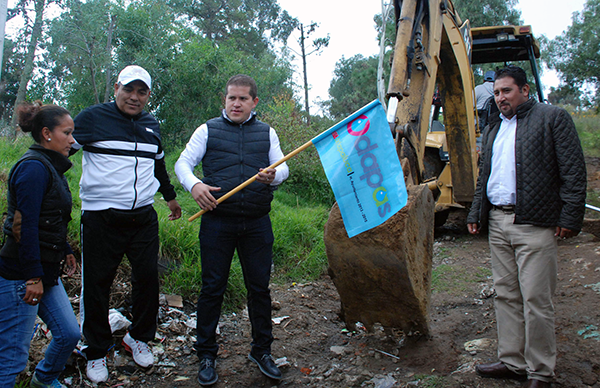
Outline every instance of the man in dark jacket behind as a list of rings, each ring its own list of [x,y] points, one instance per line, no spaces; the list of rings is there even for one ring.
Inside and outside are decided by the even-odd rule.
[[[539,103],[529,97],[529,88],[524,71],[514,65],[497,71],[494,86],[494,96],[501,114],[493,118],[483,134],[479,176],[474,200],[468,218],[468,229],[471,234],[479,233],[482,227],[488,226],[493,276],[496,293],[495,305],[498,331],[498,363],[477,365],[476,370],[482,377],[528,379],[527,387],[549,387],[554,375],[556,351],[552,297],[555,289],[557,273],[557,237],[566,238],[577,235],[581,229],[585,208],[586,186],[586,173],[584,157],[573,121],[564,109]]]

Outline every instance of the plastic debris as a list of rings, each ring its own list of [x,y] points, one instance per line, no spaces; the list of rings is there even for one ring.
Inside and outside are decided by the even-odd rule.
[[[273,324],[277,325],[281,324],[282,321],[291,317],[288,316],[281,316],[283,317],[278,317],[272,318],[272,320]]]
[[[114,309],[109,309],[109,323],[111,328],[111,332],[114,333],[117,331],[128,328],[132,323],[122,314],[118,310]]]

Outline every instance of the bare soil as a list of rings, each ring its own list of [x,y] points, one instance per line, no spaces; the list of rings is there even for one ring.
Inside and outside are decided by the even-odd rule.
[[[339,296],[331,280],[326,276],[313,283],[272,285],[273,318],[281,322],[274,325],[273,356],[282,364],[283,380],[278,383],[265,377],[247,358],[251,342],[249,321],[245,312],[223,315],[220,323],[218,371],[220,381],[213,387],[371,387],[380,388],[403,387],[519,387],[521,383],[509,380],[484,379],[475,374],[473,365],[496,361],[496,327],[488,243],[485,236],[471,236],[466,231],[463,212],[451,216],[445,227],[436,230],[434,266],[436,275],[431,299],[430,318],[431,336],[427,338],[411,336],[393,329],[376,328],[373,332],[365,332],[360,325],[349,331],[339,317],[340,305]],[[555,299],[558,355],[554,387],[600,387],[600,247],[598,238],[588,233],[582,233],[575,238],[559,241],[559,276]],[[152,344],[158,364],[149,370],[138,369],[119,343],[123,332],[114,334],[117,345],[111,350],[109,361],[110,380],[106,387],[199,387],[196,378],[198,361],[193,351],[194,333],[186,324],[193,323],[193,302],[184,300],[184,308],[175,309],[164,306],[161,310],[159,336],[163,339]],[[85,378],[85,361],[75,355],[60,380],[75,388],[92,385]],[[128,285],[124,279],[116,284],[113,301],[116,307],[127,308]],[[32,346],[28,374],[40,359],[45,340],[38,335]],[[589,176],[591,186],[598,187],[600,175],[595,170],[600,164],[596,159],[587,165],[595,168]],[[77,284],[73,284],[72,289],[76,305]]]

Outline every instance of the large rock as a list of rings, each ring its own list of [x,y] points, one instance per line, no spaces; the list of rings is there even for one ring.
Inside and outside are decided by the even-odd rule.
[[[337,203],[333,206],[326,224],[324,237],[329,264],[329,273],[340,295],[341,300],[342,316],[348,328],[353,330],[356,322],[361,322],[369,329],[377,322],[386,327],[401,328],[405,333],[418,332],[425,335],[429,333],[428,320],[434,234],[434,212],[435,204],[430,190],[425,186],[410,186],[408,193],[408,202],[406,206],[383,224],[352,238],[348,238]]]

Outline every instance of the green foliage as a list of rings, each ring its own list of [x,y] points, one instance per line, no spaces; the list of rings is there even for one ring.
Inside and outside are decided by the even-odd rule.
[[[329,94],[333,98],[325,103],[331,117],[337,120],[343,119],[370,102],[377,98],[377,76],[378,58],[374,56],[366,58],[359,54],[347,59],[343,57],[336,63],[336,67],[334,71],[334,77],[330,83]]]
[[[584,103],[582,91],[578,88],[571,85],[564,84],[556,88],[554,87],[550,87],[550,92],[548,96],[548,102],[553,105],[560,105],[571,110],[580,110]]]
[[[329,213],[329,208],[321,205],[307,206],[291,202],[298,197],[284,192],[277,192],[277,200],[273,204],[273,210],[271,214],[275,237],[275,243],[273,253],[273,259],[275,266],[275,277],[278,282],[312,280],[322,275],[327,267],[327,260],[323,238],[323,229]]]
[[[315,147],[311,146],[286,162],[290,170],[290,176],[283,185],[284,190],[297,196],[310,203],[323,204],[330,207],[333,203],[334,198]],[[309,126],[304,124],[297,104],[289,93],[277,96],[260,118],[275,129],[279,137],[283,153],[286,155],[306,143],[326,129],[323,125],[331,124],[327,122],[316,122]]]
[[[276,0],[167,0],[168,4],[176,14],[183,16],[192,22],[207,40],[219,45],[226,42],[247,55],[251,55],[258,58],[269,50],[270,43],[268,37],[275,41],[285,43],[291,33],[297,25],[297,20],[281,9]]]
[[[518,5],[518,0],[454,0],[453,3],[463,21],[469,19],[471,27],[497,26],[500,25],[521,25],[521,12],[516,8]]]
[[[483,267],[478,267],[472,271],[467,272],[459,266],[455,265],[451,266],[451,265],[442,264],[433,269],[431,286],[434,293],[447,292],[445,293],[456,294],[471,290],[474,284],[484,281],[492,275],[491,270]]]
[[[414,376],[420,381],[419,385],[420,387],[429,388],[441,388],[450,386],[454,385],[452,381],[446,382],[446,378],[442,376],[430,375],[422,375],[421,374]]]
[[[583,150],[585,156],[592,157],[600,157],[600,121],[598,115],[592,112],[588,111],[586,112],[572,113],[572,117],[576,126]]]
[[[23,53],[19,52],[17,43],[5,38],[4,43],[2,73],[2,79],[0,85],[0,119],[4,122],[8,122],[12,116],[14,104],[17,97],[18,88],[22,70],[22,65],[24,61]]]
[[[209,119],[220,115],[225,95],[225,86],[228,79],[233,75],[244,73],[254,78],[257,83],[260,102],[256,111],[261,112],[273,101],[273,97],[283,93],[291,93],[290,81],[292,73],[288,63],[279,61],[272,55],[263,55],[259,60],[237,50],[227,42],[217,47],[206,39],[197,39],[182,46],[180,54],[174,59],[170,72],[170,79],[167,92],[156,112],[158,118],[165,121],[160,130],[167,142],[184,145],[196,128]]]
[[[104,96],[112,95],[111,90],[114,83],[106,81],[108,76],[111,80],[112,48],[108,43],[108,37],[115,33],[110,33],[112,23],[121,16],[124,10],[107,0],[96,0],[85,2],[74,0],[68,2],[66,11],[51,22],[48,34],[52,38],[45,55],[45,60],[53,65],[46,84],[41,92],[47,94],[41,98],[67,102],[65,106],[75,114],[87,106],[106,101]],[[51,87],[54,83],[59,87]]]
[[[543,58],[551,69],[557,70],[560,74],[561,79],[564,84],[579,88],[583,86],[590,86],[595,91],[594,102],[595,106],[600,106],[600,52],[598,48],[600,44],[600,0],[587,0],[582,11],[573,13],[572,25],[562,34],[548,44],[547,51],[543,54]]]

